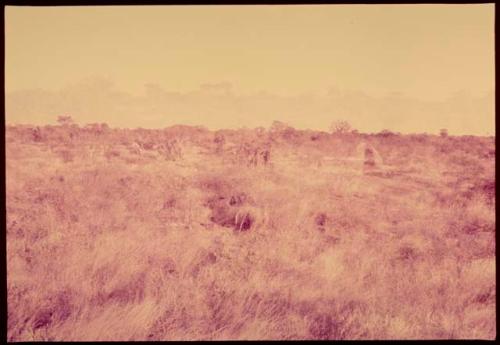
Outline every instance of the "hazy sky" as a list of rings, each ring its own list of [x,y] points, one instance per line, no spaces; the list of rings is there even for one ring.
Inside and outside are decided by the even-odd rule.
[[[5,7],[7,122],[52,122],[56,116],[52,111],[71,113],[80,122],[99,116],[102,122],[118,125],[166,126],[173,123],[194,122],[211,127],[267,124],[275,118],[300,127],[324,128],[336,117],[343,117],[367,131],[393,127],[404,132],[418,131],[422,121],[399,118],[409,116],[426,118],[429,131],[444,124],[458,132],[494,133],[494,4],[475,5],[324,5],[292,6],[117,6],[85,7]],[[447,103],[461,98],[476,105],[463,110]],[[382,104],[371,114],[369,109],[359,110],[359,102]],[[315,103],[309,114],[296,109]],[[98,96],[107,92],[113,93],[104,101]],[[172,113],[171,103],[177,104],[177,114]],[[115,102],[134,104],[131,108]],[[429,108],[436,110],[430,118]],[[204,94],[202,103],[197,94]],[[335,103],[342,94],[343,101]]]

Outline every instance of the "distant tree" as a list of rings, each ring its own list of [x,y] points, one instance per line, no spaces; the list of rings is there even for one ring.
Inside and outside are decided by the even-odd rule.
[[[343,120],[337,120],[339,121],[334,121],[331,125],[330,129],[332,133],[348,133],[352,131],[352,127],[351,126],[347,121]]]
[[[95,135],[104,133],[104,132],[109,130],[109,126],[105,123],[90,123],[92,124],[87,124],[84,128],[90,132],[91,133]]]
[[[266,133],[266,129],[264,127],[260,126],[260,127],[255,128],[255,130],[257,134],[258,135],[262,135]]]
[[[299,132],[294,128],[290,126],[289,126],[282,132],[282,136],[287,140],[297,140],[299,137]]]
[[[440,129],[440,136],[443,137],[447,137],[448,135],[448,130],[446,129]]]
[[[270,129],[271,132],[282,132],[291,127],[287,124],[283,122],[279,121],[273,121],[273,122]]]
[[[268,133],[268,139],[272,142],[276,142],[279,140],[283,140],[296,143],[300,136],[298,130],[291,126],[283,122],[279,121],[274,121]]]
[[[57,121],[61,126],[69,126],[74,124],[74,122],[71,116],[58,116]]]
[[[396,136],[396,134],[386,129],[384,129],[376,135],[379,135],[377,136],[386,137],[384,138],[389,137]]]

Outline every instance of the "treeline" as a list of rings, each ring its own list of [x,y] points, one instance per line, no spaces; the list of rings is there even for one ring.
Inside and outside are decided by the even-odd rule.
[[[439,153],[445,154],[458,150],[484,158],[494,157],[494,137],[464,136],[451,136],[443,129],[440,134],[402,134],[384,130],[378,133],[361,133],[351,128],[347,122],[333,123],[330,132],[313,130],[299,130],[285,123],[276,121],[268,128],[261,127],[249,128],[210,130],[201,126],[177,125],[161,129],[127,128],[112,128],[105,123],[96,123],[80,126],[74,123],[70,117],[59,117],[57,125],[36,126],[32,125],[6,125],[6,142],[18,141],[26,143],[38,143],[72,145],[87,142],[114,144],[128,144],[139,141],[158,142],[175,139],[185,143],[202,146],[211,145],[220,145],[221,140],[225,142],[243,142],[266,143],[270,145],[301,147],[319,147],[325,150],[338,150],[340,146],[351,146],[360,142],[365,142],[376,146],[379,150],[384,151],[384,147],[391,150],[404,147],[416,149],[421,146],[431,146]]]

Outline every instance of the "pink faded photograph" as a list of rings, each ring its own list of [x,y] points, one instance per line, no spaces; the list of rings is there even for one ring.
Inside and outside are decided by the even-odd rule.
[[[325,340],[496,339],[496,329],[494,4],[463,5],[345,5],[159,6],[5,7],[7,323],[7,341]]]

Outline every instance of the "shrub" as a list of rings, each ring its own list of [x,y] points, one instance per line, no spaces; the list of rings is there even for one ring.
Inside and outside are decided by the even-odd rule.
[[[340,120],[332,123],[330,129],[332,133],[342,134],[351,132],[352,128],[350,124],[346,121],[344,120]]]

